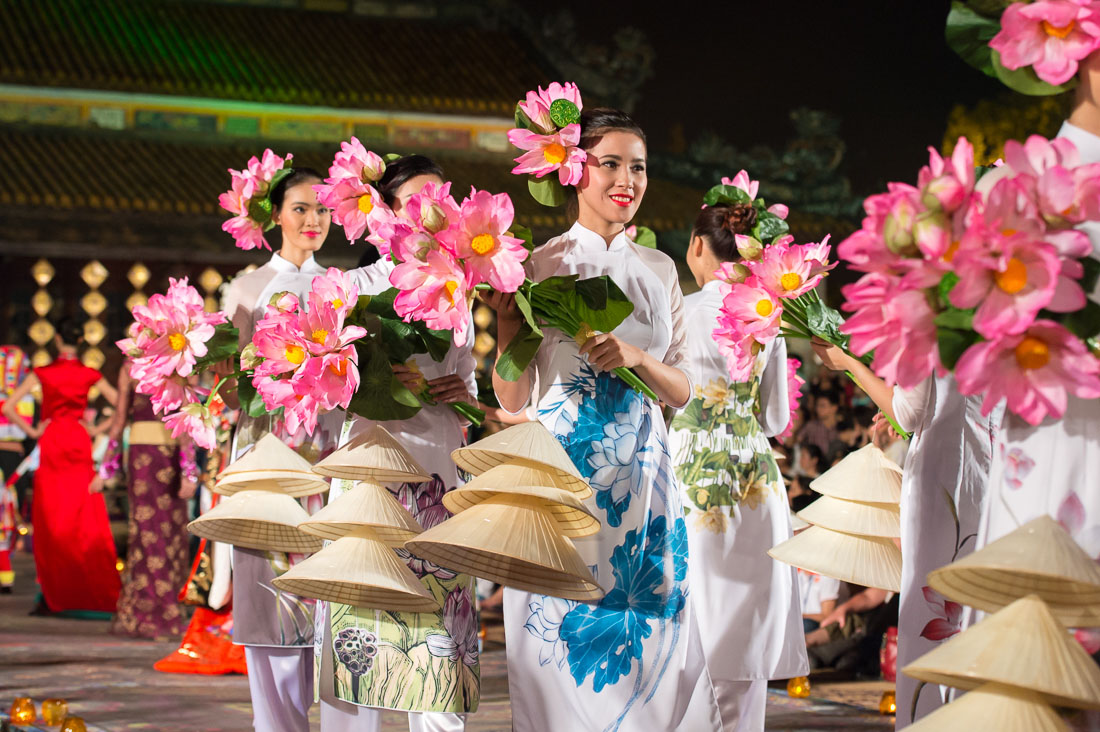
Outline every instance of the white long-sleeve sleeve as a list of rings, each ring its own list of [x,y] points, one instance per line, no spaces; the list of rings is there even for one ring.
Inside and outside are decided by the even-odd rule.
[[[935,378],[930,376],[915,387],[911,389],[894,388],[892,402],[895,419],[903,430],[913,433],[924,423],[929,398],[935,387]]]
[[[765,356],[765,367],[761,376],[760,391],[760,412],[758,417],[762,430],[767,437],[772,437],[782,432],[788,425],[790,417],[787,371],[787,353],[786,340],[777,337],[767,346],[768,352]]]

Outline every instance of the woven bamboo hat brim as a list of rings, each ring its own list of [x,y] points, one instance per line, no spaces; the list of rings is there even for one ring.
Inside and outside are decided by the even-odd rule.
[[[821,494],[843,499],[877,503],[900,503],[902,475],[902,470],[878,448],[870,444],[851,453],[810,483],[810,487]]]
[[[302,522],[298,527],[304,532],[327,539],[335,540],[351,533],[360,527],[370,527],[381,541],[392,547],[402,547],[405,541],[421,533],[423,529],[409,513],[386,488],[369,481],[363,481]]]
[[[1081,708],[1100,708],[1100,668],[1061,623],[1057,621],[1039,597],[1032,595],[1015,602],[941,644],[903,669],[904,674],[919,680],[964,689],[972,689],[989,682],[1035,691],[1051,704]]]
[[[900,537],[900,509],[898,504],[888,503],[870,503],[840,499],[825,495],[819,498],[800,511],[798,516],[806,522],[825,528],[859,535],[892,538]]]
[[[982,686],[939,708],[908,727],[912,732],[978,732],[986,730],[1001,732],[1068,732],[1069,728],[1053,708],[1032,692],[991,683]]]
[[[298,524],[310,516],[295,499],[277,490],[253,490],[241,490],[227,497],[200,517],[188,524],[188,530],[196,536],[233,545],[242,548],[293,553],[309,553],[319,550],[323,543],[321,539],[298,530]]]
[[[412,554],[452,570],[492,580],[507,587],[579,601],[599,600],[604,594],[577,551],[571,540],[561,534],[553,518],[538,498],[520,495],[500,494],[491,497],[441,523],[405,544]]]
[[[592,489],[579,472],[557,439],[540,422],[527,422],[507,428],[466,447],[456,449],[452,454],[453,460],[461,467],[473,475],[479,475],[493,467],[505,463],[514,463],[549,470],[562,479],[566,488],[575,492],[582,499],[592,496]]]
[[[987,612],[995,611],[1028,594],[1039,595],[1057,619],[1068,627],[1100,627],[1100,568],[1054,519],[1044,514],[969,556],[934,571],[928,577],[928,585],[948,598]]]
[[[811,524],[802,519],[795,513],[791,510],[790,515],[791,528],[793,532],[798,532],[811,526]]]
[[[555,474],[545,470],[521,465],[505,464],[489,469],[463,486],[444,495],[443,504],[453,515],[463,511],[494,495],[505,494],[527,495],[542,499],[544,506],[554,519],[563,534],[570,537],[583,537],[598,533],[601,524],[588,510],[572,491],[568,490]]]
[[[224,469],[218,476],[214,492],[229,495],[241,490],[249,490],[258,481],[277,481],[284,493],[295,498],[324,492],[329,488],[328,483],[312,472],[310,463],[272,434],[268,433],[262,437],[245,453]]]
[[[301,596],[361,607],[370,607],[396,611],[429,612],[439,610],[439,605],[405,563],[368,528],[360,528],[353,533],[337,540],[312,556],[298,563],[272,582],[277,588]]]
[[[769,555],[784,563],[825,576],[865,586],[899,592],[901,581],[901,552],[891,539],[855,535],[836,531],[817,526],[811,526],[790,539],[779,544],[768,551]]]
[[[352,480],[370,480],[380,483],[424,482],[431,480],[431,476],[385,428],[377,424],[313,466],[314,472],[331,477]]]

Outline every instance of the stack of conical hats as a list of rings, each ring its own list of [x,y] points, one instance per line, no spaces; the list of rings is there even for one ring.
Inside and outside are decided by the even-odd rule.
[[[334,542],[293,567],[272,583],[280,589],[302,596],[357,606],[417,612],[438,610],[439,604],[393,550],[421,532],[422,528],[381,482],[425,482],[431,478],[408,452],[379,424],[366,432],[318,463],[313,469],[319,474],[359,481],[353,489],[342,495],[311,517],[305,516],[299,524],[300,530],[321,539],[330,539]]]
[[[553,435],[538,422],[530,422],[508,428],[451,454],[458,465],[477,477],[464,486],[445,495],[443,504],[455,515],[406,543],[406,548],[415,555],[457,571],[488,579],[509,587],[580,601],[596,601],[604,595],[570,538],[588,536],[598,532],[600,523],[581,502],[592,495],[592,490]]]
[[[1068,631],[1066,625],[1093,626],[1100,624],[1100,568],[1052,518],[1043,515],[974,553],[929,575],[929,585],[950,599],[995,613],[934,649],[903,669],[905,674],[927,682],[974,690],[931,714],[910,728],[919,730],[969,729],[999,729],[1007,732],[1068,729],[1050,705],[1090,709],[1100,708],[1100,670]]]
[[[189,525],[187,530],[198,536],[243,548],[294,553],[311,553],[321,548],[323,542],[318,537],[302,532],[297,526],[309,516],[295,498],[325,492],[329,485],[311,470],[311,464],[271,433],[265,435],[247,452],[227,467],[218,477],[214,491],[228,497]]]
[[[823,495],[796,515],[811,526],[767,552],[775,559],[811,572],[869,587],[900,591],[901,577],[901,553],[894,540],[900,536],[901,469],[874,445],[868,445],[850,454],[811,483],[811,487]]]

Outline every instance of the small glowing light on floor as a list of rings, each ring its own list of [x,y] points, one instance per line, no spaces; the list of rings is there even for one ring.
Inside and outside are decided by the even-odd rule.
[[[796,677],[788,681],[787,690],[789,696],[795,698],[804,698],[809,697],[811,685],[808,677]]]
[[[64,719],[60,728],[59,732],[87,732],[87,728],[83,718],[76,716],[69,716]]]
[[[117,571],[122,572],[125,567],[125,563],[122,559],[117,559],[115,565]]]
[[[33,700],[29,697],[18,697],[12,703],[9,714],[12,721],[19,724],[27,724],[35,722],[37,717],[36,709]]]
[[[880,701],[879,708],[880,713],[884,715],[892,715],[896,713],[896,698],[894,689],[884,692]]]
[[[18,533],[21,535],[27,535],[29,532],[28,526],[22,525],[18,527]]]
[[[65,718],[68,717],[68,707],[67,703],[64,699],[56,698],[51,698],[43,701],[41,711],[43,720],[45,724],[50,726],[62,724]]]

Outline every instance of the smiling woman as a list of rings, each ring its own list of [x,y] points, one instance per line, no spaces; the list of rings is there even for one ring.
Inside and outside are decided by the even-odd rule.
[[[613,332],[594,334],[580,345],[571,336],[548,329],[530,369],[512,383],[494,374],[494,384],[501,407],[517,413],[534,399],[540,420],[557,438],[592,489],[603,526],[598,535],[575,540],[575,545],[607,594],[598,602],[586,603],[506,589],[505,618],[513,728],[521,732],[563,729],[617,730],[622,729],[700,730],[721,728],[714,692],[704,667],[694,605],[687,591],[687,531],[667,445],[668,437],[658,403],[636,391],[610,372],[628,366],[667,404],[682,405],[690,399],[691,387],[680,366],[684,339],[683,300],[672,259],[659,251],[634,245],[624,233],[644,198],[647,185],[645,136],[636,123],[618,110],[594,109],[580,115],[580,145],[585,154],[582,173],[569,197],[577,221],[569,231],[533,250],[527,273],[537,283],[554,276],[611,277],[633,304],[633,311]],[[498,310],[498,344],[509,344],[522,320],[510,295],[491,294],[485,300]]]

